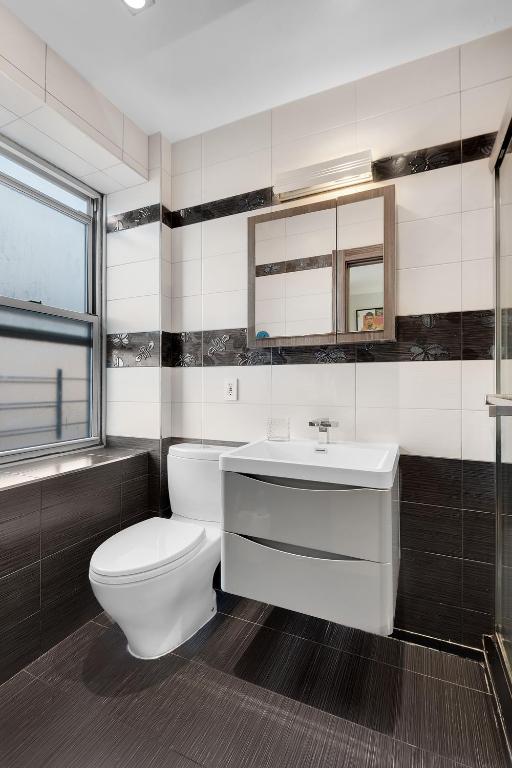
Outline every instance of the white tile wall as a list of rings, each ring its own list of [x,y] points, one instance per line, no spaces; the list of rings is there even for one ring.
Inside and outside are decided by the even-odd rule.
[[[481,38],[461,46],[461,86],[463,90],[512,76],[512,28]]]
[[[459,82],[459,50],[454,48],[382,72],[356,82],[358,120],[405,108],[411,105],[429,101],[437,97],[458,92],[460,87]]]
[[[494,362],[490,360],[475,360],[471,361],[463,361],[462,366],[462,408],[465,410],[484,410],[487,414],[487,407],[485,404],[485,396],[495,391],[495,383]]]
[[[161,400],[161,379],[159,367],[134,367],[125,369],[107,368],[107,386],[106,390],[107,402],[151,402],[156,403]]]
[[[191,296],[196,296],[201,294],[201,263],[198,259],[186,261],[176,262],[172,263],[171,276],[171,296],[177,298]]]
[[[161,406],[159,402],[128,402],[110,401],[108,405],[106,430],[108,435],[136,437],[158,439],[161,433]]]
[[[447,458],[461,458],[461,410],[411,409],[404,409],[399,411],[399,441],[402,453],[427,456],[439,456]]]
[[[153,331],[159,327],[160,317],[160,302],[158,296],[148,295],[107,301],[107,332],[112,333],[146,331]]]
[[[462,262],[462,310],[471,310],[492,309],[494,305],[494,266],[492,258],[472,260]]]
[[[226,379],[238,379],[238,402],[245,404],[267,404],[271,402],[271,378],[272,374],[270,366],[256,366],[252,367],[234,366],[213,366],[204,368],[204,399],[206,403],[224,403],[224,383]],[[229,401],[228,405],[234,404]]]
[[[270,186],[271,172],[271,149],[263,149],[243,156],[230,159],[203,168],[202,197],[203,202],[219,199]]]
[[[461,307],[461,266],[460,262],[417,268],[397,270],[397,314],[402,315],[459,311]]]
[[[459,213],[400,223],[397,227],[397,264],[400,269],[428,266],[460,261],[461,255],[461,218]],[[466,227],[466,243],[469,237],[472,243],[475,229],[479,229],[479,223],[468,221]]]
[[[176,262],[197,259],[201,260],[201,248],[202,246],[201,233],[202,224],[198,223],[183,227],[176,228],[171,230],[171,261]]]
[[[374,158],[421,148],[498,128],[501,106],[512,75],[512,30],[410,63],[351,84],[287,104],[248,119],[173,145],[174,209],[269,185],[279,172],[339,156],[369,146]],[[172,369],[172,434],[211,439],[246,440],[264,437],[268,415],[290,417],[292,437],[315,437],[307,423],[312,416],[329,415],[342,423],[332,436],[343,439],[399,441],[405,453],[486,460],[493,456],[493,432],[482,400],[493,388],[493,361],[422,362]],[[492,182],[486,159],[396,179],[397,221],[398,314],[414,314],[492,308]],[[200,294],[187,296],[177,289],[171,307],[173,331],[246,327],[247,214],[241,214],[173,231],[171,249],[179,286],[187,283],[183,275],[194,275],[196,291],[200,264]],[[287,253],[284,223],[270,222],[257,227],[257,263],[286,259]],[[277,322],[286,291],[283,275],[266,278],[263,292],[258,289],[258,300]],[[234,376],[239,379],[240,400],[234,403],[223,401],[224,379]],[[305,320],[303,301],[296,314],[298,323]],[[289,220],[291,228],[300,226],[300,216]]]
[[[205,330],[216,329],[246,327],[247,323],[247,290],[240,291],[226,291],[219,293],[203,294],[203,327]],[[198,330],[197,326],[194,330]]]
[[[278,173],[310,165],[356,152],[358,148],[357,140],[356,123],[352,123],[322,132],[278,144],[272,147],[272,182],[274,184]]]
[[[461,129],[463,138],[495,131],[499,128],[512,88],[512,78],[508,78],[464,91],[461,95]]]
[[[462,212],[461,228],[462,250],[462,260],[488,259],[493,257],[494,233],[494,212],[492,208],[485,208]]]
[[[336,407],[343,406],[355,407],[355,364],[346,364],[306,365],[276,365],[272,367],[272,404],[285,405],[291,401],[296,405],[313,406],[328,405]]]
[[[493,462],[495,458],[495,426],[496,420],[489,418],[488,411],[468,411],[464,410],[462,413],[462,458],[469,460]]]
[[[107,268],[106,285],[107,300],[122,299],[145,296],[157,296],[157,302],[160,291],[160,272],[158,260],[154,260],[140,261]]]
[[[454,93],[398,111],[359,121],[357,125],[358,150],[371,149],[373,158],[384,157],[452,141],[460,137],[460,98],[458,93]]]
[[[107,266],[112,267],[139,261],[158,260],[160,256],[160,224],[156,222],[151,224],[111,233],[107,236]]]
[[[210,166],[245,156],[250,155],[269,148],[271,144],[271,115],[269,110],[220,127],[204,134],[202,138],[204,165]]]
[[[272,144],[279,144],[305,136],[316,134],[336,127],[354,123],[356,119],[356,88],[354,83],[349,83],[284,105],[272,110]]]
[[[202,140],[201,136],[196,136],[174,143],[172,153],[172,175],[179,175],[196,170],[200,170],[202,161]]]
[[[202,202],[201,172],[199,169],[172,176],[172,207],[176,210],[197,205]]]
[[[410,221],[439,216],[446,214],[458,213],[461,209],[461,166],[455,165],[421,174],[408,176],[394,180],[396,195],[396,214],[398,222]],[[477,163],[469,163],[462,166],[463,170]],[[485,205],[475,206],[476,207],[485,207]]]
[[[199,295],[180,298],[174,298],[171,303],[171,330],[175,332],[200,330],[203,326],[202,297]]]
[[[178,403],[187,403],[202,402],[203,396],[203,391],[204,369],[200,367],[189,367],[181,368],[171,368],[171,377],[172,399]]]

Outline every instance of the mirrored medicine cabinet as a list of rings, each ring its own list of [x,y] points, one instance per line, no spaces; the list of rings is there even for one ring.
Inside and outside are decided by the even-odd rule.
[[[320,202],[302,205],[248,218],[248,342],[251,347],[294,346],[357,343],[391,340],[395,339],[395,190],[393,184]]]

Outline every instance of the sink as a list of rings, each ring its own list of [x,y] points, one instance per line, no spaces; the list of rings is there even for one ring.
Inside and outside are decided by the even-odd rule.
[[[319,443],[311,440],[294,440],[286,442],[260,440],[239,447],[220,456],[220,470],[256,475],[261,475],[379,489],[388,489],[393,486],[399,455],[399,445],[391,443],[334,442],[324,445],[325,452],[318,452]]]

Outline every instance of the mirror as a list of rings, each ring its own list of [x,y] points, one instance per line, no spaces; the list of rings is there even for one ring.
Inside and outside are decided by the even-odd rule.
[[[255,265],[254,314],[254,329],[256,339],[262,339],[332,334],[335,330],[335,309],[333,285],[336,266],[336,209],[332,206],[256,223],[254,237]]]
[[[390,186],[344,196],[339,198],[249,218],[249,315],[248,338],[250,346],[293,346],[387,340],[395,339],[394,291],[395,249],[395,220],[394,187]]]

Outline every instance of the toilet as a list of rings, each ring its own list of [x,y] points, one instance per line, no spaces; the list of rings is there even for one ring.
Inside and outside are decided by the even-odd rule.
[[[129,652],[139,659],[154,659],[172,651],[192,636],[216,614],[216,599],[212,581],[221,556],[221,501],[219,457],[227,447],[185,443],[170,446],[167,459],[169,493],[173,518],[154,517],[133,525],[115,534],[97,548],[90,561],[89,578],[95,597],[106,612],[121,628],[127,639]]]

